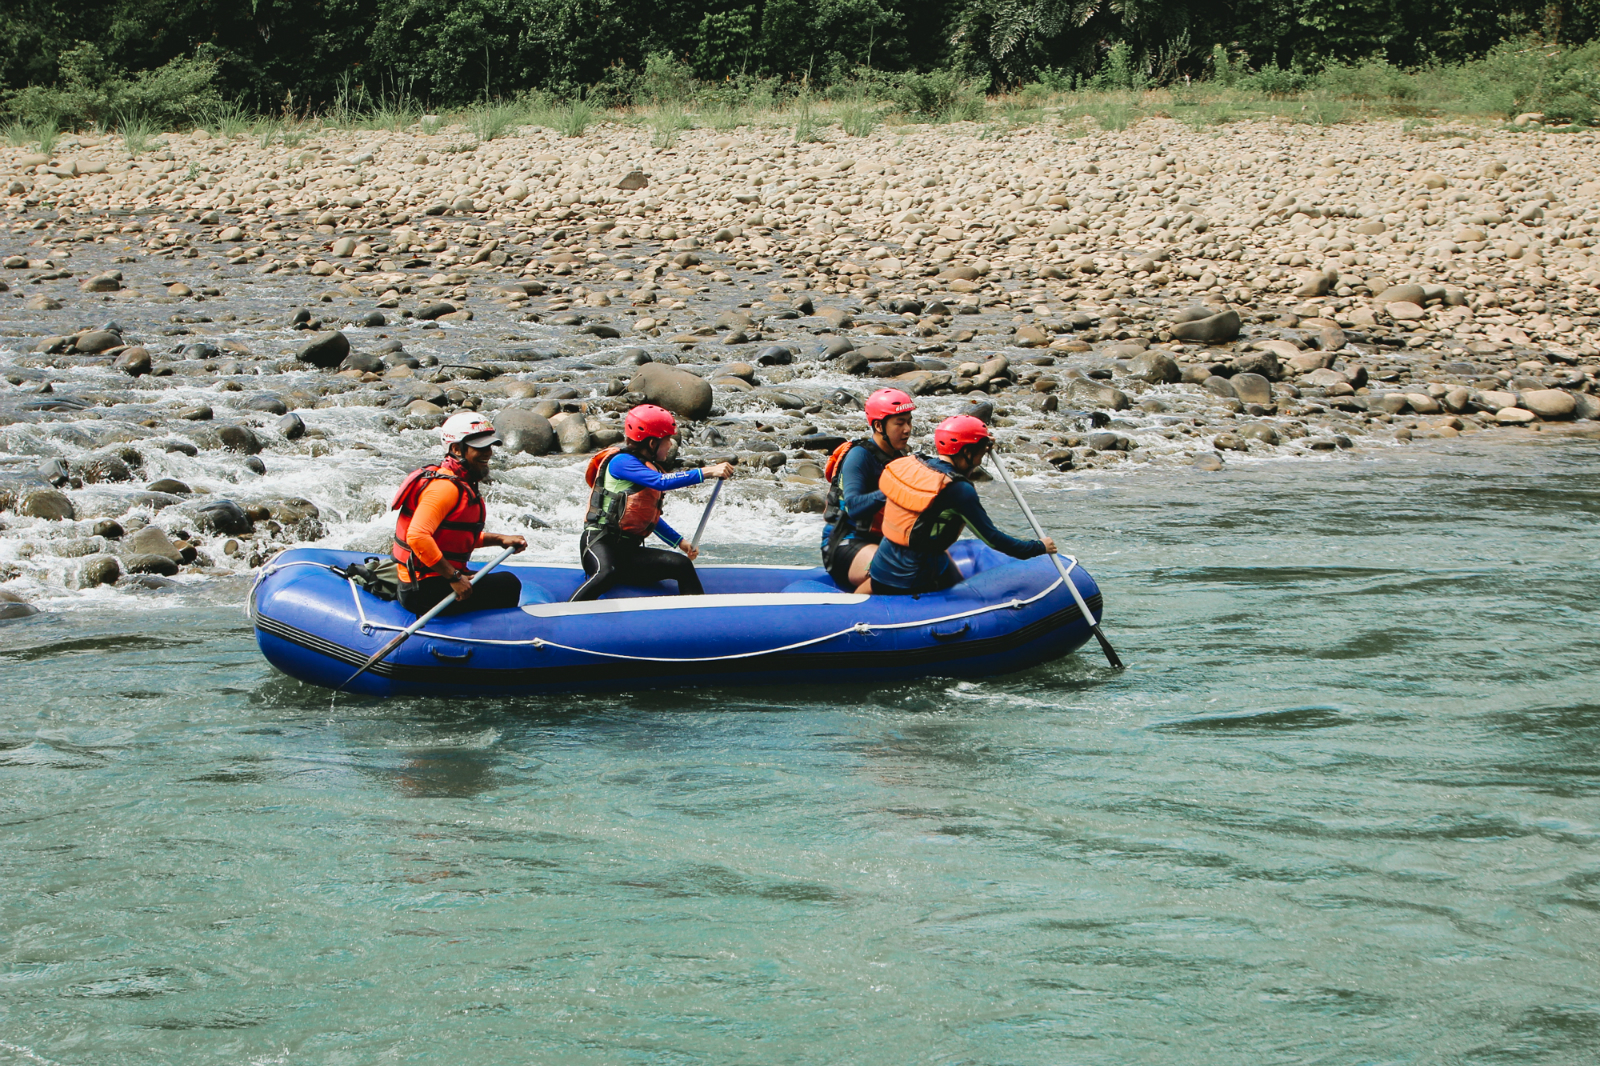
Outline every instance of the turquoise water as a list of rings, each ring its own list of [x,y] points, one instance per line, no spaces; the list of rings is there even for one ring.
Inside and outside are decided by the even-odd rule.
[[[0,1063],[1154,1063],[1593,1063],[1600,1052],[1600,702],[1594,591],[1600,583],[1600,460],[1593,441],[1529,438],[1521,445],[1469,439],[1363,457],[1073,481],[1083,491],[1039,496],[1042,511],[1104,586],[1108,632],[1131,669],[1114,676],[1092,646],[1052,667],[984,683],[650,694],[492,703],[330,701],[266,668],[238,608],[242,584],[127,599],[127,607],[42,616],[0,627],[0,879]]]

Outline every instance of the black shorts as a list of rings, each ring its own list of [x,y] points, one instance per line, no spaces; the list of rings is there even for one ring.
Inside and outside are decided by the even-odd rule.
[[[840,588],[848,592],[854,592],[855,585],[849,582],[849,571],[854,559],[864,548],[877,546],[872,542],[856,538],[846,538],[839,543],[834,552],[832,564],[828,569],[829,575]]]
[[[504,609],[518,606],[521,592],[521,582],[515,575],[503,570],[496,570],[482,577],[474,587],[472,595],[466,601],[457,601],[441,612],[442,616],[485,610]],[[405,609],[420,617],[447,596],[454,598],[454,591],[448,580],[440,576],[424,577],[417,585],[400,587],[399,601]]]

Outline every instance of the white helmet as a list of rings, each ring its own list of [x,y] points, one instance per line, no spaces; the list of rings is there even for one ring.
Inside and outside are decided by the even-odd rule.
[[[464,411],[451,415],[443,424],[440,431],[442,440],[447,449],[455,443],[462,443],[477,448],[504,444],[487,418],[474,412]]]

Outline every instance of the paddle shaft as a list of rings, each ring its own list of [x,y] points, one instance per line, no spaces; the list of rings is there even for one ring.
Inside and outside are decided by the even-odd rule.
[[[1051,558],[1063,582],[1075,601],[1092,632],[1097,639],[1108,662],[1115,670],[1124,669],[1124,665],[1109,641],[1104,635],[1057,553],[1051,553]],[[1017,487],[999,454],[991,450],[990,458],[1039,539],[1043,540],[1046,536],[1043,529],[1029,505]]]
[[[713,489],[696,530],[691,541],[691,547],[697,550],[702,537],[706,529],[711,515],[726,479],[719,479]]]
[[[458,601],[453,592],[444,598],[414,623],[399,634],[388,644],[365,662],[366,663],[334,691],[339,691],[382,660],[402,644],[407,639],[453,603]],[[507,547],[503,552],[470,577],[469,584],[474,585],[481,579],[516,551],[515,547]]]

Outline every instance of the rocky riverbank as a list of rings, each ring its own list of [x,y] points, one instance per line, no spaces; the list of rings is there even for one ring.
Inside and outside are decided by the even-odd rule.
[[[1030,472],[1056,478],[1147,462],[1216,472],[1248,459],[1396,446],[1421,436],[1532,432],[1600,417],[1598,154],[1594,136],[1469,129],[1448,137],[1387,122],[1328,127],[1248,122],[1201,131],[1154,119],[1128,130],[1072,138],[1061,128],[902,127],[802,144],[788,128],[685,132],[671,149],[650,148],[648,129],[613,123],[571,140],[537,128],[480,144],[458,127],[429,134],[327,131],[293,148],[186,133],[135,159],[117,141],[64,138],[50,158],[0,149],[0,580],[14,600],[166,586],[188,574],[240,573],[283,544],[311,541],[382,551],[388,489],[434,449],[430,431],[455,408],[487,410],[508,438],[496,518],[533,527],[546,554],[569,557],[582,506],[576,458],[618,438],[621,412],[646,398],[686,415],[683,461],[738,460],[752,501],[797,544],[815,536],[822,458],[859,427],[865,393],[887,383],[917,395],[927,419],[976,408]],[[33,610],[7,600],[0,618]]]

